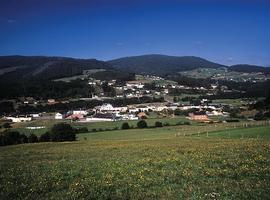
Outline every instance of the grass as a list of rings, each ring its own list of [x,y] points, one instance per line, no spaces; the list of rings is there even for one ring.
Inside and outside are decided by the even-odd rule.
[[[266,139],[270,139],[270,130],[269,126],[265,126],[263,127],[251,127],[247,129],[245,128],[232,129],[219,131],[211,133],[210,136],[220,137],[225,138],[257,138]]]
[[[18,123],[13,125],[13,130],[16,130],[22,133],[28,134],[33,133],[37,135],[40,135],[44,133],[50,129],[54,124],[62,122],[70,123],[72,126],[77,127],[87,127],[90,132],[92,129],[101,130],[107,130],[116,128],[120,130],[123,123],[124,122],[128,122],[130,126],[132,126],[136,129],[138,120],[126,121],[105,122],[88,122],[84,123],[78,122],[72,122],[69,120],[34,120],[34,121],[22,123]],[[154,126],[156,121],[159,121],[163,123],[168,123],[171,125],[175,125],[179,122],[183,122],[190,121],[184,117],[176,117],[174,118],[151,118],[144,120],[147,122],[148,126]],[[45,126],[46,128],[34,130],[31,130],[25,128],[30,126]]]
[[[27,144],[1,147],[0,156],[0,199],[269,199],[270,187],[270,129],[269,125],[261,126],[257,124],[250,127],[243,127],[241,123],[226,124],[164,127],[157,129],[138,129],[79,134],[77,142]],[[227,131],[231,131],[231,137],[227,136]],[[207,138],[206,131],[210,132]]]

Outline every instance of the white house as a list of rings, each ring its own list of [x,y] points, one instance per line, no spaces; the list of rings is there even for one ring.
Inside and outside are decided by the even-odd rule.
[[[15,117],[6,117],[6,119],[11,120],[13,122],[27,122],[32,120],[32,118],[27,116],[17,116]]]
[[[87,111],[83,110],[75,110],[71,113],[76,114],[87,115],[89,113]]]
[[[86,121],[91,121],[95,122],[104,121],[116,121],[118,119],[115,114],[108,113],[102,114],[104,113],[98,113],[90,117],[88,117],[87,116]]]
[[[55,119],[63,119],[64,117],[64,115],[60,113],[56,113],[55,115]]]
[[[114,107],[110,104],[104,104],[101,106],[96,107],[96,111],[98,112],[109,113],[116,113],[125,112],[127,111],[127,107],[123,106],[125,107]]]
[[[36,118],[40,117],[40,114],[36,113],[32,114],[30,114],[31,117]]]

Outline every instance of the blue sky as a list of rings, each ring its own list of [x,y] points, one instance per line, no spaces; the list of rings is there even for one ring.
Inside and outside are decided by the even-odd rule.
[[[199,56],[220,63],[230,65],[240,63],[246,63],[270,66],[270,0],[168,0],[66,0],[0,0],[0,55],[42,55],[63,56],[83,58],[94,58],[106,60],[127,56],[156,53],[181,56],[188,55]]]

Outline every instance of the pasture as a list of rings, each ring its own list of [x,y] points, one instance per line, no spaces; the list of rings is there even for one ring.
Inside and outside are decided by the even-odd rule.
[[[270,199],[270,127],[267,123],[263,126],[259,124],[242,125],[242,123],[231,123],[233,124],[201,125],[187,125],[159,128],[120,130],[90,133],[79,134],[76,142],[26,144],[1,147],[0,156],[0,199]]]

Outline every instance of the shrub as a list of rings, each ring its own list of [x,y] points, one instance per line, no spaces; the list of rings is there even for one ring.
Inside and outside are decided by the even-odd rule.
[[[28,143],[28,138],[25,134],[21,134],[20,137],[20,143]]]
[[[146,121],[142,120],[141,120],[137,123],[137,127],[140,128],[147,128],[147,124]]]
[[[258,112],[254,117],[254,120],[258,120],[257,121],[261,120],[265,120],[266,118],[262,112]]]
[[[88,131],[87,127],[78,127],[80,128],[76,128],[76,133],[84,133],[88,132]]]
[[[166,122],[162,125],[165,126],[169,126],[171,125],[167,122]]]
[[[121,127],[121,129],[129,129],[130,127],[128,123],[126,122],[124,122]]]
[[[191,125],[191,122],[187,121],[183,122],[184,125]]]
[[[226,122],[239,122],[239,120],[237,119],[227,119]]]
[[[155,122],[155,127],[163,127],[162,123],[158,121]]]
[[[7,129],[10,128],[11,128],[11,127],[10,123],[4,123],[3,126],[3,128]]]
[[[21,142],[20,133],[16,131],[9,131],[11,132],[7,132],[4,134],[5,140],[5,145],[7,145],[20,144]]]
[[[0,134],[0,146],[4,146],[7,145],[6,142],[6,137],[2,134]]]
[[[24,143],[28,143],[28,137],[24,134],[20,134],[19,132],[15,131],[7,131],[9,132],[5,132],[1,134],[0,135],[0,146],[11,145]]]
[[[74,129],[68,124],[64,123],[58,123],[60,124],[56,124],[51,128],[50,137],[52,141],[60,142],[65,141],[75,141],[76,137]]]
[[[98,129],[94,128],[93,127],[92,132],[97,132],[97,130]]]
[[[47,131],[46,133],[42,134],[39,139],[39,142],[49,142],[51,138],[50,139],[50,135]]]
[[[28,138],[28,142],[30,143],[34,143],[38,142],[38,137],[34,134],[30,134]]]

